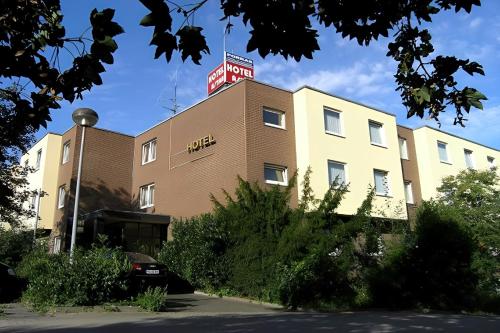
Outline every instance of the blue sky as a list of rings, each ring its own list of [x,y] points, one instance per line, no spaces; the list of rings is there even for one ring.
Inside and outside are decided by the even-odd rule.
[[[157,60],[153,58],[155,48],[148,46],[153,29],[139,26],[138,22],[149,12],[138,0],[118,1],[89,0],[85,1],[62,0],[64,20],[68,36],[78,36],[89,26],[88,16],[92,8],[116,8],[115,19],[125,29],[125,33],[116,38],[119,48],[115,53],[115,64],[106,66],[107,72],[103,74],[103,85],[95,87],[84,95],[84,101],[78,100],[71,104],[64,102],[61,109],[52,112],[53,121],[48,126],[49,131],[62,133],[72,126],[71,112],[78,107],[91,107],[100,114],[99,127],[135,135],[170,116],[171,101],[176,71],[178,76],[177,98],[182,110],[206,97],[206,75],[221,62],[223,57],[223,35],[224,23],[219,21],[222,14],[219,8],[219,1],[210,1],[195,17],[195,24],[203,27],[211,53],[202,59],[201,66],[195,65],[188,59],[184,64],[176,53],[169,64],[162,58]],[[269,56],[263,59],[255,52],[246,54],[246,43],[249,36],[248,31],[240,21],[233,21],[235,27],[226,40],[226,50],[254,59],[255,79],[291,90],[307,85],[396,114],[398,123],[411,127],[425,125],[438,126],[434,121],[417,118],[406,119],[406,112],[395,89],[394,75],[396,64],[386,56],[388,39],[379,40],[368,47],[360,47],[356,42],[343,39],[332,30],[320,29],[320,51],[316,52],[313,60],[304,59],[299,62],[285,60],[280,56]],[[453,109],[441,116],[442,129],[484,144],[500,149],[500,1],[483,1],[483,6],[473,10],[472,14],[450,12],[437,15],[429,27],[437,53],[453,55],[477,61],[484,66],[486,76],[472,77],[465,75],[459,77],[459,83],[477,88],[488,97],[483,112],[475,109],[471,112],[466,128],[452,125],[454,116]],[[36,136],[41,137],[47,130],[42,130]],[[180,22],[174,22],[174,27],[178,27]]]

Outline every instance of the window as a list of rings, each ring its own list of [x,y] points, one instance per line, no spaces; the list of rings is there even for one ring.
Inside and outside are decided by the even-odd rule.
[[[148,185],[142,186],[140,189],[140,208],[146,208],[154,206],[154,196],[155,186],[154,184],[150,184]]]
[[[264,167],[264,172],[265,182],[269,184],[274,184],[286,186],[288,184],[287,175],[287,168],[282,166],[268,165],[266,164]]]
[[[489,169],[493,170],[497,168],[496,167],[495,158],[494,158],[490,156],[488,156],[487,159]]]
[[[450,163],[448,157],[447,148],[447,144],[443,142],[438,141],[437,143],[439,156],[441,162],[448,163]]]
[[[408,156],[407,144],[407,140],[404,138],[399,137],[399,146],[401,160],[402,159],[408,160],[409,159]]]
[[[339,135],[343,136],[343,130],[341,122],[341,113],[330,109],[324,108],[324,120],[325,132],[330,134]]]
[[[284,129],[285,127],[285,114],[284,112],[272,110],[264,108],[263,111],[263,120],[265,125]]]
[[[30,209],[35,210],[36,210],[36,202],[37,196],[36,194],[32,196],[31,199],[30,205]]]
[[[40,168],[42,155],[42,149],[38,150],[36,159],[35,170],[38,170]]]
[[[58,254],[60,252],[61,244],[61,238],[62,237],[58,236],[54,238],[53,249],[53,254]]]
[[[389,184],[388,176],[388,172],[380,170],[374,170],[375,190],[376,195],[389,196],[390,191]]]
[[[404,187],[405,193],[406,203],[411,204],[415,203],[414,202],[412,188],[412,183],[409,181],[405,181],[404,183]]]
[[[465,163],[467,168],[472,169],[474,168],[473,153],[471,150],[464,149],[464,153]]]
[[[369,126],[370,138],[371,144],[382,146],[386,145],[385,144],[383,136],[383,125],[380,123],[369,121]]]
[[[69,161],[70,149],[70,143],[69,141],[64,144],[63,149],[62,164],[64,164],[68,162]]]
[[[142,163],[143,165],[151,162],[155,160],[156,158],[156,148],[157,144],[156,139],[148,142],[142,145]]]
[[[328,161],[328,170],[329,184],[331,185],[335,184],[336,185],[345,185],[347,182],[346,178],[345,163],[330,161]]]
[[[65,185],[63,185],[59,187],[58,194],[58,208],[60,209],[64,207],[65,201],[65,197],[66,193],[65,189]]]

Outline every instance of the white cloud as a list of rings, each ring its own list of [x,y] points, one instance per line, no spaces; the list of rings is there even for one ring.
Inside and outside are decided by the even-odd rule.
[[[293,90],[305,85],[329,92],[340,94],[344,93],[351,96],[360,97],[370,96],[375,94],[379,96],[382,93],[387,93],[394,90],[393,77],[393,70],[390,65],[390,61],[374,63],[366,61],[359,61],[348,67],[333,69],[320,69],[305,75],[301,69],[284,71],[282,67],[269,66],[265,68],[269,70],[263,72],[257,79]]]
[[[471,28],[477,28],[480,24],[481,26],[482,21],[483,21],[480,17],[476,18],[470,21],[469,26]]]

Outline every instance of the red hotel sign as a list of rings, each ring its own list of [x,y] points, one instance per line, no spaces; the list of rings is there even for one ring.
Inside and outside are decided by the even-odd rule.
[[[245,78],[254,78],[253,61],[249,59],[226,52],[224,62],[211,71],[208,76],[208,83],[207,90],[209,95],[217,90],[226,83],[233,83]]]

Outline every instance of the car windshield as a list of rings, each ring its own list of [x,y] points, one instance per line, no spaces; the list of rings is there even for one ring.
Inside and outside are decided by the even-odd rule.
[[[126,254],[131,262],[134,263],[156,263],[157,261],[151,257],[147,255],[139,253],[130,252],[126,252]]]

